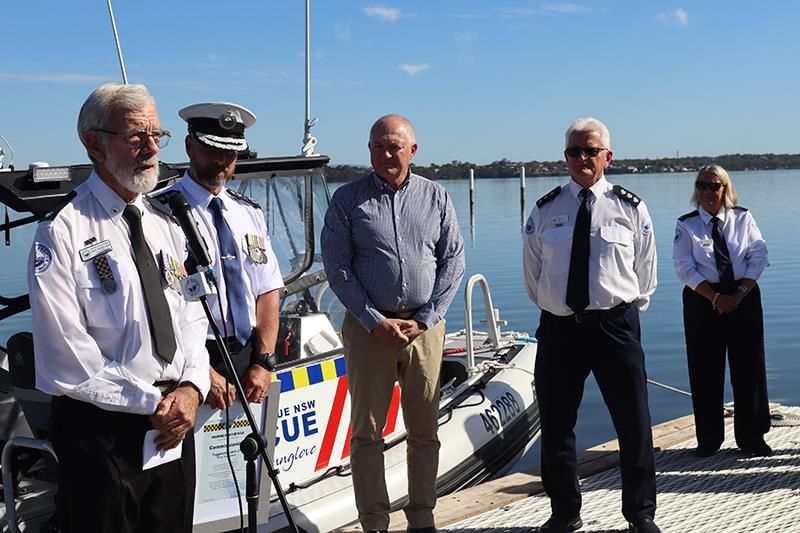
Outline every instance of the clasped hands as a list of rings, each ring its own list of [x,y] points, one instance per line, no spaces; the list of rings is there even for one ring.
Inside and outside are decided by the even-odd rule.
[[[386,318],[370,333],[382,344],[389,347],[404,347],[425,331],[425,326],[414,320]]]
[[[740,303],[740,299],[733,295],[722,294],[720,293],[716,300],[714,307],[717,312],[722,315],[727,314],[737,309],[737,308]]]
[[[193,385],[186,383],[161,398],[154,414],[149,417],[152,425],[160,433],[154,441],[159,451],[174,448],[181,444],[186,435],[194,429],[198,407],[201,400],[200,393]]]

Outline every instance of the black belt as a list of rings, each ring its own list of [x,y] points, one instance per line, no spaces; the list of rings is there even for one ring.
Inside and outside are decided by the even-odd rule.
[[[565,318],[573,318],[577,323],[582,324],[603,322],[617,318],[625,314],[630,307],[631,304],[627,303],[622,303],[610,309],[584,311],[573,315],[569,315]]]
[[[230,354],[232,354],[240,352],[244,346],[236,339],[238,338],[232,336],[222,339],[222,340]],[[215,339],[208,339],[206,342],[206,346],[211,354],[212,350],[216,353],[218,348],[217,343]]]
[[[402,311],[389,311],[379,310],[378,312],[387,318],[396,319],[411,319],[420,309],[412,309],[414,310]]]
[[[166,396],[178,388],[179,384],[177,381],[165,380],[167,381],[158,381],[154,383],[154,386],[158,388],[161,392],[162,396]]]

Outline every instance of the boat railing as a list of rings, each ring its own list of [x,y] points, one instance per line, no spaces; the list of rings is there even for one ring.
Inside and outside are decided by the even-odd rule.
[[[8,440],[3,449],[2,454],[2,471],[3,491],[5,506],[5,518],[9,533],[19,533],[20,531],[17,524],[14,475],[12,465],[14,461],[16,448],[21,448],[37,450],[49,453],[56,461],[58,460],[51,442],[47,440],[21,436],[16,436]]]
[[[500,311],[493,308],[491,296],[488,282],[482,274],[474,274],[468,279],[465,289],[465,325],[467,369],[473,369],[475,365],[474,360],[473,322],[472,317],[472,296],[474,287],[476,283],[480,284],[482,290],[486,312],[486,321],[488,328],[488,335],[491,346],[495,349],[499,349],[500,345],[500,336],[497,315]]]

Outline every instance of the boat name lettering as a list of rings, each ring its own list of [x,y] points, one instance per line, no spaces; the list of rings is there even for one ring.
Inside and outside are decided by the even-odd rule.
[[[498,432],[501,428],[509,423],[514,418],[522,412],[519,401],[510,391],[505,393],[498,398],[491,401],[490,407],[484,410],[480,415],[484,425],[484,429],[489,433],[493,434]]]
[[[315,409],[315,399],[304,401],[296,404],[292,407],[285,407],[281,408],[278,414],[279,418],[289,417],[292,410],[296,413],[300,413],[311,410]]]
[[[294,451],[282,456],[277,457],[275,461],[275,465],[285,471],[287,471],[291,469],[295,461],[307,457],[314,456],[317,452],[317,445],[312,446],[307,448],[303,448],[298,445]]]

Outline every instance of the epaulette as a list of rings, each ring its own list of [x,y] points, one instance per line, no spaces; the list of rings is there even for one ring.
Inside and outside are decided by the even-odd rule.
[[[226,189],[227,193],[233,198],[237,200],[247,204],[259,210],[261,207],[258,202],[251,198],[245,195],[231,189]]]
[[[734,210],[743,211],[748,211],[748,209],[741,206],[734,206],[733,208]]]
[[[75,190],[73,190],[63,197],[61,201],[57,204],[40,219],[43,221],[53,221],[60,211],[69,204],[76,195],[77,194]]]
[[[679,221],[684,221],[690,218],[692,218],[696,216],[699,216],[699,212],[698,210],[694,210],[694,211],[687,213],[683,215],[678,218]]]
[[[172,195],[177,193],[177,191],[167,191],[154,195],[145,195],[145,198],[148,202],[155,210],[171,219],[173,219],[171,208],[169,206],[169,199]]]
[[[536,201],[536,205],[540,208],[548,202],[552,200],[557,197],[561,190],[561,186],[556,186],[556,187]]]
[[[624,187],[617,185],[613,185],[613,192],[621,199],[627,202],[636,207],[641,203],[641,199],[632,192],[623,188]]]

